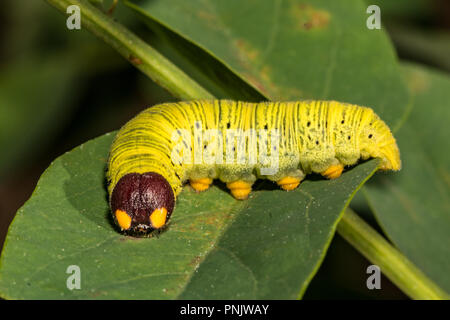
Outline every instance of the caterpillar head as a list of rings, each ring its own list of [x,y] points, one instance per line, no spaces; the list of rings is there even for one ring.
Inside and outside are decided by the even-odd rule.
[[[132,233],[148,233],[156,229],[160,229],[165,226],[170,217],[174,207],[174,194],[172,188],[165,178],[159,174],[152,172],[140,174],[136,173],[131,173],[124,176],[120,179],[114,188],[110,200],[110,204],[114,219],[117,225],[123,230]]]
[[[401,169],[400,153],[395,139],[388,126],[381,120],[378,118],[363,129],[359,138],[362,157],[366,159],[370,157],[376,158],[380,158],[382,161],[380,168],[382,170],[393,170],[397,171]]]

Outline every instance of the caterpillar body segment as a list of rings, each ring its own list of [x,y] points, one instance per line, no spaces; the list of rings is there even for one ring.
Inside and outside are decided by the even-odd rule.
[[[227,100],[201,100],[185,102],[160,104],[145,110],[122,127],[111,146],[107,176],[109,183],[110,204],[115,221],[124,230],[146,232],[164,227],[170,217],[176,197],[180,192],[184,183],[189,180],[192,187],[198,192],[206,190],[215,178],[225,182],[235,198],[246,199],[255,180],[260,178],[272,180],[286,190],[294,190],[308,173],[319,173],[328,178],[338,178],[346,165],[354,165],[359,159],[380,158],[382,162],[380,170],[399,170],[401,166],[399,151],[394,138],[388,127],[370,108],[330,101],[267,102],[251,103]]]

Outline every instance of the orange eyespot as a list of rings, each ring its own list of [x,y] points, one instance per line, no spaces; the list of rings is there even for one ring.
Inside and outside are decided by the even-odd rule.
[[[153,228],[158,229],[165,225],[167,216],[167,209],[163,207],[164,208],[161,208],[154,210],[150,216],[150,221],[153,227]]]
[[[115,213],[116,219],[118,223],[122,230],[127,230],[130,228],[131,224],[131,218],[125,211],[117,209]]]

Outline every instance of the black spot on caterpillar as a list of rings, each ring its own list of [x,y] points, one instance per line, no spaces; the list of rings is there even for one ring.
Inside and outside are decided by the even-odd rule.
[[[381,170],[399,170],[401,166],[399,151],[395,140],[389,128],[370,108],[332,101],[267,102],[251,103],[225,100],[199,101],[159,104],[143,111],[121,128],[112,144],[109,157],[107,175],[111,209],[115,220],[122,230],[129,232],[148,232],[165,227],[175,206],[175,200],[187,180],[197,192],[206,190],[215,178],[226,183],[235,198],[246,199],[256,178],[268,179],[277,182],[284,190],[294,190],[308,173],[317,172],[328,178],[336,178],[340,176],[345,166],[356,164],[359,159],[381,158]]]

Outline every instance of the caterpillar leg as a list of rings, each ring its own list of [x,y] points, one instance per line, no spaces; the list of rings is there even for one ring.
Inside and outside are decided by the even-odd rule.
[[[247,199],[251,191],[251,183],[243,181],[244,180],[238,180],[236,181],[227,183],[227,187],[230,189],[231,193],[235,198],[239,200],[243,200]]]
[[[210,178],[202,178],[200,179],[190,179],[190,184],[194,189],[195,191],[200,192],[207,190],[210,186],[212,182],[212,179]]]
[[[329,179],[335,179],[339,177],[341,175],[344,168],[344,166],[343,165],[339,163],[340,164],[332,165],[326,169],[326,170],[321,173],[322,175]]]
[[[290,191],[295,189],[296,188],[297,188],[301,181],[301,179],[299,178],[294,177],[290,176],[287,176],[277,181],[277,184],[283,189],[287,191]]]

